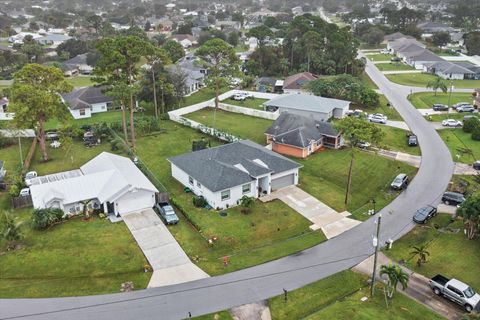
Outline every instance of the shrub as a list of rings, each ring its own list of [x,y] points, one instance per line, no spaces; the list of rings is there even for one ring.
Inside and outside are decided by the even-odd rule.
[[[480,127],[480,121],[478,118],[474,117],[473,117],[469,119],[465,121],[464,120],[463,128],[462,128],[464,132],[469,133],[471,133]]]
[[[35,209],[32,214],[32,227],[37,230],[44,230],[56,223],[62,220],[64,213],[61,209],[55,208],[48,208],[46,209]]]
[[[118,151],[120,149],[119,144],[120,143],[117,139],[113,139],[112,141],[111,139],[111,151]]]
[[[19,240],[23,238],[23,234],[22,234],[20,229],[21,225],[21,223],[16,223],[14,219],[12,218],[8,212],[4,212],[4,214],[1,218],[0,223],[0,233],[1,237],[8,241],[15,241]]]
[[[18,197],[19,195],[20,189],[18,185],[14,184],[10,186],[8,191],[11,197]]]
[[[472,133],[471,136],[472,139],[478,141],[480,141],[480,126],[476,128],[475,128]]]
[[[252,197],[244,196],[240,199],[240,204],[242,207],[241,212],[244,214],[248,214],[250,213],[255,201],[256,200]]]
[[[198,208],[204,208],[207,204],[207,202],[204,197],[200,196],[194,196],[193,199],[193,205]]]

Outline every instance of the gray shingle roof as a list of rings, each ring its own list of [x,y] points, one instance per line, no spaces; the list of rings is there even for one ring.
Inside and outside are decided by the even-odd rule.
[[[310,118],[286,112],[283,112],[277,119],[270,128],[267,129],[266,134],[273,136],[276,142],[282,143],[303,148],[307,147],[312,140],[318,141],[324,136],[338,137],[339,133],[335,129],[331,123],[318,121]]]
[[[404,38],[407,39],[415,39],[415,38],[411,36],[405,35],[399,32],[397,32],[392,34],[384,36],[384,41],[393,41]]]
[[[212,192],[217,192],[247,183],[255,180],[254,177],[270,173],[278,173],[302,167],[301,165],[289,159],[248,140],[244,140],[213,148],[201,150],[170,158],[168,160],[173,164],[182,170]]]
[[[64,62],[65,65],[76,65],[74,66],[81,65],[86,65],[87,63],[87,54],[80,54]]]
[[[471,74],[475,73],[471,70],[463,66],[458,63],[454,63],[446,61],[442,61],[444,62],[438,62],[430,65],[428,69],[435,69],[435,71],[439,71],[444,73],[453,74]]]
[[[286,94],[273,99],[264,103],[265,106],[294,109],[299,110],[311,111],[315,112],[328,113],[337,108],[344,108],[349,106],[350,102],[343,100],[327,98],[313,95],[301,94]]]
[[[424,50],[420,52],[416,52],[412,54],[406,55],[410,60],[415,61],[433,61],[431,62],[438,61],[445,61],[444,59],[438,56],[430,51],[425,49],[426,50]]]
[[[112,102],[113,101],[112,97],[107,96],[102,92],[107,88],[99,86],[101,87],[88,87],[77,89],[70,93],[64,94],[62,96],[65,101],[69,106],[72,110],[88,108],[93,104],[108,102]]]

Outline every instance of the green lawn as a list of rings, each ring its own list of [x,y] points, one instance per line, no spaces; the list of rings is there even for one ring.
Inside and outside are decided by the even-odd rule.
[[[234,113],[221,110],[218,110],[216,116],[216,128],[221,131],[227,132],[236,136],[242,139],[249,139],[262,145],[266,145],[266,137],[264,133],[273,123],[271,120]],[[183,116],[184,117],[203,124],[212,128],[214,124],[214,108],[205,108],[203,109]]]
[[[391,258],[396,261],[405,260],[407,267],[428,277],[432,277],[439,273],[449,277],[453,277],[465,282],[472,286],[478,292],[480,289],[480,278],[478,275],[478,267],[480,264],[480,238],[473,240],[468,240],[463,232],[463,223],[461,218],[450,224],[450,220],[451,216],[447,214],[440,214],[425,225],[418,226],[399,240],[395,242],[392,249],[384,252]],[[428,244],[428,250],[430,254],[426,263],[419,267],[416,264],[416,258],[412,258],[411,251],[411,246],[418,246],[423,244]],[[438,231],[434,227],[435,224],[441,227]]]
[[[244,101],[238,101],[231,99],[227,99],[222,101],[223,103],[237,106],[249,108],[253,109],[262,110],[264,109],[262,104],[270,100],[266,99],[263,99],[255,98],[253,99],[247,99]]]
[[[426,87],[427,83],[435,79],[436,77],[435,75],[424,73],[409,73],[405,74],[389,74],[385,76],[392,82],[408,86],[422,87]],[[466,89],[470,88],[474,89],[480,87],[480,80],[453,80],[453,86],[456,88],[466,88]]]
[[[194,208],[192,202],[192,195],[183,192],[183,186],[171,177],[170,164],[166,158],[189,152],[193,141],[202,137],[209,138],[192,129],[180,125],[170,121],[164,121],[161,125],[165,132],[157,135],[139,138],[138,145],[138,154],[154,174],[167,188],[177,204],[185,211],[202,233],[197,232],[193,226],[188,223],[183,215],[180,216],[181,223],[169,229],[190,258],[201,268],[211,275],[221,274],[248,267],[294,253],[315,245],[325,240],[325,236],[319,231],[313,232],[309,230],[310,222],[280,201],[274,201],[266,204],[256,201],[253,211],[248,215],[243,215],[238,207],[227,209],[227,216],[222,218],[217,211]],[[215,237],[219,238],[213,246],[209,248],[206,238]],[[228,268],[223,267],[222,258],[225,254],[230,256]],[[212,145],[218,144],[212,140]]]
[[[440,122],[446,119],[453,119],[463,121],[464,116],[471,114],[471,113],[446,113],[442,114],[438,114],[425,116],[426,119],[433,122]]]
[[[355,155],[351,193],[348,206],[345,206],[344,202],[349,166],[351,157],[349,149],[342,150],[326,150],[320,153],[312,155],[305,160],[296,160],[304,166],[300,171],[300,182],[299,187],[325,203],[334,209],[340,212],[347,210],[352,213],[354,218],[365,221],[368,217],[365,213],[372,208],[370,201],[375,197],[377,210],[382,208],[393,200],[399,193],[390,191],[389,186],[397,174],[405,173],[412,177],[416,174],[416,169],[403,163],[394,161],[369,153],[357,151]]]
[[[198,91],[187,97],[186,97],[182,103],[182,107],[188,106],[200,103],[215,98],[215,93],[213,89],[207,88],[203,88]],[[231,90],[227,87],[220,89],[220,94],[224,93]]]
[[[394,319],[398,320],[423,319],[444,319],[422,305],[398,292],[393,300],[388,301],[389,305],[387,309],[380,283],[375,293],[374,299],[370,299],[369,290],[366,286],[367,277],[347,270],[288,293],[288,301],[284,302],[284,296],[280,295],[269,300],[270,309],[273,320],[290,319],[359,319],[363,320],[378,319]],[[360,301],[361,297],[369,297],[365,302]]]
[[[76,88],[83,87],[92,86],[95,84],[90,76],[77,76],[75,77],[65,78],[67,82],[71,84]]]
[[[378,89],[378,87],[364,71],[362,74],[357,77],[362,81],[360,82],[362,82],[368,87],[372,89]]]
[[[69,120],[76,124],[80,126],[85,125],[105,122],[107,123],[122,122],[122,111],[107,111],[109,112],[95,113],[89,118],[79,119],[75,119],[69,115]],[[50,119],[46,124],[46,130],[56,130],[60,128],[61,124],[57,119]],[[129,116],[127,112],[127,120]]]
[[[394,151],[399,151],[415,155],[419,155],[421,154],[419,146],[414,147],[410,147],[407,143],[407,139],[406,135],[407,131],[400,129],[383,125],[381,128],[385,135],[385,136],[380,144],[381,148]]]
[[[386,54],[373,54],[371,55],[366,55],[367,58],[371,61],[390,61],[390,60],[393,56],[394,55]]]
[[[471,138],[471,134],[465,132],[461,129],[444,129],[438,130],[439,136],[443,139],[450,151],[452,155],[453,160],[459,162],[470,164],[476,160],[480,159],[480,141],[476,141]]]
[[[192,318],[192,319],[199,320],[231,320],[233,319],[231,315],[228,311],[223,311],[215,313],[214,313],[202,316]]]
[[[380,94],[379,97],[380,103],[379,107],[377,107],[373,109],[368,109],[370,108],[364,109],[369,113],[381,113],[387,116],[389,120],[401,121],[403,120],[399,113],[397,111],[392,105],[388,106],[389,102],[384,95]]]
[[[398,71],[413,70],[415,69],[406,64],[399,62],[393,62],[389,63],[384,63],[376,64],[375,66],[381,71]]]
[[[451,97],[449,93],[437,92],[437,94],[430,92],[422,92],[420,93],[416,93],[409,95],[408,100],[413,104],[415,108],[420,109],[431,109],[433,104],[443,104],[448,105],[450,99],[450,106],[460,102],[468,102],[472,104],[473,98],[471,93],[458,93],[452,92]]]

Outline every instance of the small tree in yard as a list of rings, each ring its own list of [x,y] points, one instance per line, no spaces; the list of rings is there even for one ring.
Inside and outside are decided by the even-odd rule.
[[[427,262],[427,257],[431,254],[429,253],[431,252],[427,251],[427,245],[423,244],[419,246],[412,246],[412,250],[411,253],[414,257],[416,256],[418,257],[417,262],[417,266],[420,267],[421,267],[422,264]]]
[[[473,117],[465,121],[464,122],[462,128],[463,131],[467,133],[471,133],[475,131],[476,129],[480,128],[480,121],[477,117]]]
[[[380,269],[380,276],[385,275],[388,277],[387,284],[387,296],[391,299],[396,291],[398,284],[401,284],[403,290],[405,290],[408,286],[409,275],[404,271],[402,270],[400,266],[396,265],[382,265]]]
[[[20,229],[22,224],[21,222],[17,223],[15,221],[10,215],[8,212],[4,212],[2,217],[0,221],[0,232],[1,237],[8,241],[17,241],[23,238],[23,234],[22,234]]]
[[[15,115],[12,123],[15,128],[36,128],[36,137],[40,145],[43,161],[49,161],[46,143],[46,138],[45,125],[48,120],[56,118],[63,122],[67,119],[67,109],[61,99],[60,94],[69,92],[74,88],[65,81],[63,73],[60,69],[53,67],[47,67],[37,64],[28,64],[15,74],[14,83],[11,92],[11,103],[9,108]]]
[[[466,230],[466,234],[469,239],[474,239],[478,233],[480,225],[480,193],[478,192],[466,198],[457,210],[456,214],[463,218],[465,224]]]
[[[428,82],[426,86],[427,89],[431,89],[434,91],[435,97],[436,95],[438,90],[440,90],[445,93],[448,89],[448,87],[445,81],[441,78],[437,76],[436,76],[434,80]]]
[[[352,173],[354,162],[356,146],[357,146],[359,142],[368,142],[372,144],[377,144],[384,138],[384,133],[381,128],[363,118],[347,117],[335,123],[335,127],[342,135],[348,145],[349,145],[351,153],[351,159],[349,167],[347,187],[345,197],[345,205],[348,204],[349,195],[351,187],[352,177]]]
[[[253,206],[254,206],[255,200],[253,197],[243,196],[240,200],[240,204],[242,207],[241,212],[244,214],[248,214],[250,213]]]

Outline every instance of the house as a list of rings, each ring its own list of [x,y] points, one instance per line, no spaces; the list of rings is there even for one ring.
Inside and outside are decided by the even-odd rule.
[[[181,44],[184,49],[190,48],[190,47],[198,45],[198,41],[197,38],[189,34],[174,34],[176,35],[172,35],[171,39]]]
[[[425,66],[436,62],[444,62],[445,60],[432,52],[426,49],[422,50],[424,51],[417,51],[410,53],[408,53],[404,54],[404,58],[403,59],[405,63],[418,70],[424,70]]]
[[[61,44],[72,38],[71,36],[60,34],[50,34],[35,39],[38,43],[42,45],[51,46],[52,48],[56,48],[57,47]]]
[[[0,113],[4,113],[7,112],[7,109],[9,102],[8,98],[4,97],[2,98],[0,98]]]
[[[100,210],[107,214],[113,214],[117,216],[130,212],[153,207],[155,203],[155,197],[158,191],[155,187],[129,158],[116,155],[107,152],[103,152],[79,168],[80,169],[34,178],[30,187],[30,191],[34,208],[38,209],[49,208],[60,208],[67,214],[77,214],[82,212],[85,204],[90,209]]]
[[[423,31],[421,32],[424,34],[432,34],[438,32],[446,32],[450,33],[455,31],[455,29],[445,24],[436,22],[429,21],[427,22],[419,23],[416,27]]]
[[[272,125],[265,133],[267,137],[267,143],[272,146],[272,150],[281,154],[302,158],[307,158],[309,155],[325,148],[339,149],[343,144],[343,140],[340,133],[335,129],[331,123],[317,120],[307,117],[295,114],[284,112],[276,119]]]
[[[273,191],[289,186],[298,185],[299,173],[301,165],[260,145],[247,140],[243,140],[233,143],[193,152],[168,159],[171,164],[172,177],[188,188],[198,196],[202,196],[212,208],[222,209],[238,205],[241,198],[245,196],[256,198],[269,194]]]
[[[313,80],[317,79],[317,77],[311,73],[307,72],[303,72],[288,77],[284,80],[282,90],[283,88],[283,92],[288,93],[296,93],[304,91],[304,86],[309,82]]]
[[[415,39],[409,38],[399,38],[401,39],[394,40],[387,43],[387,50],[388,50],[393,54],[398,54],[398,52],[412,45],[412,44],[417,46],[418,47],[425,48],[426,46]]]
[[[443,62],[438,62],[430,64],[425,66],[425,71],[436,75],[444,79],[455,79],[459,80],[468,79],[475,79],[475,72],[457,63],[445,61],[441,61]]]
[[[349,101],[327,98],[313,95],[301,94],[291,94],[287,95],[282,95],[266,102],[263,104],[265,111],[275,112],[279,111],[280,114],[286,112],[303,116],[319,121],[327,121],[332,118],[343,118],[349,109],[350,103]]]
[[[237,21],[216,21],[215,25],[217,29],[221,30],[232,31],[237,31],[241,29],[241,22]]]
[[[389,35],[385,35],[384,38],[384,42],[388,42],[395,41],[401,39],[415,39],[415,38],[411,36],[405,35],[404,34],[400,32],[397,32]]]
[[[77,89],[70,93],[64,94],[62,96],[64,103],[68,106],[69,110],[72,115],[74,119],[90,118],[93,113],[107,112],[111,108],[113,99],[103,93],[106,88],[101,86],[95,87],[88,87]]]
[[[275,86],[277,80],[275,78],[267,77],[261,77],[256,80],[256,86],[258,91],[263,92],[273,92],[273,90]]]
[[[69,68],[75,69],[79,71],[78,72],[82,74],[87,75],[91,74],[93,71],[93,67],[88,64],[87,61],[87,54],[81,54],[64,62],[63,65]]]

